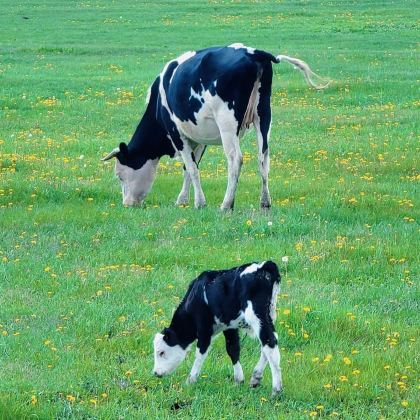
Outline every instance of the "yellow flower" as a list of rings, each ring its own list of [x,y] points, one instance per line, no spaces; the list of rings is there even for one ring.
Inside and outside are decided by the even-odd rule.
[[[348,379],[347,376],[343,375],[339,377],[339,379],[341,382],[345,382],[349,380]]]
[[[403,407],[407,407],[409,404],[407,400],[403,400],[402,402],[401,400],[401,404]]]
[[[36,396],[34,395],[32,395],[31,398],[31,404],[33,405],[37,404],[38,400]]]
[[[68,401],[73,402],[77,399],[72,395],[67,395],[66,398]]]
[[[311,411],[309,414],[310,417],[314,417],[317,416],[318,413],[315,411]]]
[[[247,226],[251,226],[252,224],[252,220],[247,220],[246,223]]]
[[[327,389],[331,389],[332,387],[332,386],[329,382],[328,384],[324,384],[323,387]]]
[[[290,309],[285,309],[283,312],[284,315],[289,315],[291,313]]]
[[[303,307],[303,311],[306,313],[310,312],[311,310],[312,309],[308,306],[304,306],[306,307]]]
[[[351,358],[345,357],[344,356],[343,361],[346,365],[351,365],[352,363],[353,362],[349,359]]]

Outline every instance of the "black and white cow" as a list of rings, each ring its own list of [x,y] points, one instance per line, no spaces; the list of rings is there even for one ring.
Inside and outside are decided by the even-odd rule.
[[[276,316],[276,302],[280,284],[280,275],[277,265],[271,261],[248,264],[227,270],[204,272],[190,284],[188,291],[173,316],[170,326],[154,337],[154,372],[158,377],[172,373],[184,359],[193,342],[197,339],[197,346],[195,360],[187,382],[192,383],[197,381],[201,368],[206,357],[213,337],[223,331],[226,342],[226,349],[233,365],[235,382],[240,383],[244,381],[244,375],[239,361],[240,347],[238,328],[243,328],[252,336],[257,337],[261,345],[261,355],[252,375],[250,384],[254,387],[259,385],[267,362],[271,368],[273,394],[280,392],[282,387],[280,364],[280,356],[274,324]]]
[[[214,47],[196,51],[190,51],[167,63],[150,88],[146,110],[129,144],[122,143],[101,160],[108,160],[116,156],[115,172],[122,182],[123,205],[134,205],[142,202],[151,188],[155,177],[159,160],[163,155],[180,155],[184,163],[184,182],[176,203],[180,205],[188,203],[191,182],[194,189],[194,203],[196,208],[205,206],[205,198],[201,187],[198,165],[207,145],[223,145],[228,164],[228,185],[221,209],[232,209],[242,162],[239,140],[252,123],[257,133],[259,167],[262,180],[261,207],[270,207],[271,201],[268,187],[269,155],[268,146],[271,122],[270,102],[272,81],[272,63],[287,61],[302,71],[309,84],[320,89],[326,87],[327,83],[322,86],[314,84],[312,77],[316,76],[304,61],[282,55],[274,56],[267,52],[247,47],[242,44],[233,44],[227,47]]]

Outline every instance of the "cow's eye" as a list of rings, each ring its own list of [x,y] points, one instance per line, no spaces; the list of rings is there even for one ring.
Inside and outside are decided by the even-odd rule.
[[[160,356],[158,357],[162,357],[166,354],[165,353],[164,351],[160,351],[158,355]]]

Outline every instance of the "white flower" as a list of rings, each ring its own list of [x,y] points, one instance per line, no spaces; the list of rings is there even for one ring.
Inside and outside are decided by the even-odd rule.
[[[281,260],[282,260],[283,263],[288,263],[289,259],[288,256],[283,256]]]

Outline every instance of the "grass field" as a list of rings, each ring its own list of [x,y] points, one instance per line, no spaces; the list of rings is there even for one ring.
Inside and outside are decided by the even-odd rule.
[[[0,419],[35,418],[222,418],[227,419],[335,417],[346,419],[413,418],[419,417],[419,239],[418,188],[419,174],[418,18],[416,1],[383,2],[251,1],[208,1],[146,2],[97,0],[1,2],[0,42]],[[259,182],[254,131],[241,142],[245,159],[233,213],[223,214],[218,210],[226,188],[226,164],[221,148],[208,148],[200,168],[208,207],[200,211],[173,206],[182,182],[180,161],[162,158],[156,183],[143,208],[124,208],[112,165],[98,160],[123,140],[128,142],[144,109],[146,90],[166,61],[187,50],[239,42],[278,54],[297,56],[307,61],[317,72],[334,80],[332,87],[320,93],[306,87],[300,74],[286,64],[275,66],[270,184],[274,207],[268,213],[259,210]],[[185,386],[194,351],[171,377],[160,379],[153,377],[152,335],[167,325],[190,280],[204,270],[272,258],[280,265],[283,277],[276,324],[281,349],[284,389],[281,398],[271,399],[271,376],[267,369],[262,387],[235,386],[222,338],[216,340],[197,385]],[[241,359],[247,382],[259,355],[258,343],[244,336]]]

